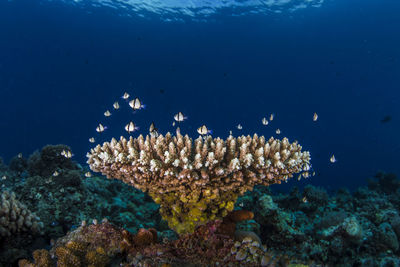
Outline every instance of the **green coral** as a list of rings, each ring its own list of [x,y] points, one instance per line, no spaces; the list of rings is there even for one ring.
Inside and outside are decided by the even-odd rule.
[[[218,192],[205,189],[200,194],[195,191],[193,191],[188,194],[167,193],[163,194],[150,194],[157,204],[161,204],[160,213],[163,219],[167,221],[170,228],[175,230],[179,234],[190,232],[194,231],[196,227],[214,219],[224,217],[231,211],[234,209],[234,205],[238,196],[238,195],[231,192]]]

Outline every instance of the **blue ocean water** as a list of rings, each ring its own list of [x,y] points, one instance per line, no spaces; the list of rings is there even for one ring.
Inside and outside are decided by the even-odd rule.
[[[363,184],[379,170],[400,174],[399,153],[400,107],[400,21],[398,1],[356,1],[332,0],[304,5],[301,1],[276,1],[276,5],[267,6],[268,1],[246,6],[243,1],[215,8],[207,8],[207,2],[199,7],[185,9],[184,1],[177,1],[179,8],[156,8],[152,6],[140,8],[117,1],[0,1],[0,156],[7,161],[20,152],[27,156],[47,144],[65,144],[71,147],[77,161],[84,165],[86,161],[86,154],[93,145],[87,139],[94,136],[99,143],[126,134],[123,128],[131,119],[139,125],[141,133],[146,134],[152,120],[162,133],[175,130],[171,125],[175,113],[181,111],[189,117],[180,127],[182,132],[197,138],[196,129],[204,123],[213,131],[213,136],[227,137],[230,130],[236,135],[255,133],[273,137],[277,128],[281,130],[280,136],[299,141],[303,148],[310,151],[316,176],[299,182],[293,181],[291,185],[314,184],[333,189],[345,186],[351,189]],[[133,114],[125,104],[119,112],[106,119],[103,114],[118,99],[122,105],[121,95],[126,91],[139,98],[147,105],[146,110]],[[267,126],[262,125],[261,118],[275,113],[275,119]],[[100,121],[109,128],[101,135],[94,131]],[[314,111],[320,116],[317,122],[312,121]],[[332,164],[329,160],[333,153],[338,161]],[[235,129],[240,122],[242,130]]]

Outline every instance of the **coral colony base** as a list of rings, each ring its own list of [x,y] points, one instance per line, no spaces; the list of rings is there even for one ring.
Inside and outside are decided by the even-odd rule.
[[[187,135],[183,136],[177,130],[177,135],[173,136],[169,133],[157,137],[148,135],[144,137],[126,139],[121,137],[120,142],[114,139],[96,147],[88,153],[88,163],[93,171],[100,172],[110,178],[116,178],[141,190],[148,193],[159,206],[162,218],[166,220],[169,226],[179,234],[192,233],[199,226],[214,220],[223,218],[233,210],[237,198],[258,184],[267,186],[286,180],[295,174],[304,171],[306,176],[310,168],[310,152],[301,152],[301,146],[295,142],[290,144],[286,137],[282,141],[271,138],[267,141],[264,136],[241,136],[236,138],[230,135],[226,140],[209,136],[198,138],[194,140]]]
[[[71,151],[66,145],[48,145],[39,152],[35,152],[27,159],[22,156],[14,157],[7,167],[0,159],[1,206],[0,266],[27,266],[32,267],[57,266],[223,266],[400,266],[399,238],[400,234],[400,182],[394,174],[379,173],[368,182],[368,187],[361,187],[352,194],[344,188],[330,196],[323,188],[308,186],[301,190],[295,187],[289,193],[277,194],[270,191],[270,187],[258,186],[238,198],[234,210],[222,219],[211,220],[200,225],[191,233],[176,235],[157,214],[158,206],[146,194],[119,180],[104,179],[95,175],[85,176],[87,170],[69,158],[61,155],[61,151]]]

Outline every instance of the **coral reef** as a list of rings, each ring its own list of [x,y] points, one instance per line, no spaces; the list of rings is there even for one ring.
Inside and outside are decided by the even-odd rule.
[[[10,168],[4,163],[4,162],[3,158],[0,157],[0,171],[2,174]]]
[[[40,233],[43,227],[43,224],[37,216],[33,213],[22,203],[16,199],[15,193],[6,191],[2,191],[0,197],[0,238],[10,236],[19,232],[29,232],[33,234]]]
[[[88,172],[73,160],[64,157],[68,164],[59,164],[56,168],[58,175],[53,175],[55,166],[44,162],[39,162],[41,157],[39,151],[29,158],[36,157],[36,160],[27,160],[20,156],[16,156],[10,162],[10,166],[13,161],[13,167],[2,164],[0,170],[0,184],[3,189],[15,192],[18,200],[25,204],[29,210],[35,213],[43,224],[43,235],[39,236],[30,235],[31,232],[18,232],[9,237],[3,237],[3,241],[0,245],[0,267],[2,262],[6,266],[15,265],[18,258],[27,257],[35,249],[44,247],[54,240],[65,235],[68,231],[77,227],[82,220],[108,218],[111,222],[132,232],[136,232],[141,228],[156,228],[161,231],[169,229],[158,213],[158,205],[153,202],[149,196],[117,180],[109,180],[97,176],[85,177],[83,173]],[[53,153],[45,152],[58,158],[57,153],[60,149],[58,145],[53,149],[48,145],[46,151],[57,151]],[[28,166],[17,162],[27,162]],[[36,174],[31,175],[27,169]],[[168,235],[167,231],[160,236]],[[35,166],[41,169],[35,171]],[[59,161],[64,162],[63,157]]]
[[[87,225],[84,223],[78,228],[56,242],[50,251],[44,250],[38,250],[33,253],[33,262],[26,260],[19,260],[19,267],[37,267],[45,266],[49,267],[54,266],[65,267],[72,266],[76,267],[83,266],[99,267],[106,266],[113,260],[120,260],[119,257],[123,252],[123,244],[125,233],[120,229],[111,225],[111,224],[105,221],[100,224],[95,224]]]
[[[57,238],[64,235],[72,227],[78,225],[83,220],[107,218],[117,225],[122,226],[134,232],[143,227],[159,227],[154,223],[154,218],[158,218],[157,206],[150,198],[136,190],[133,196],[131,187],[119,181],[112,181],[94,176],[88,178],[84,177],[85,170],[72,160],[58,155],[66,146],[58,145],[54,146],[48,145],[42,149],[41,153],[36,152],[30,157],[27,168],[29,172],[27,176],[15,183],[13,189],[21,198],[26,205],[40,217],[45,226],[45,234],[51,238]],[[51,160],[56,157],[56,163],[48,164],[47,160]],[[54,175],[56,169],[58,174]],[[18,180],[18,176],[13,180]]]
[[[284,266],[301,262],[283,255],[273,253],[256,241],[246,238],[241,242],[232,240],[229,236],[218,234],[222,221],[217,220],[198,227],[194,233],[182,235],[178,240],[161,243],[157,243],[154,235],[154,231],[142,229],[134,235],[105,221],[89,225],[84,224],[56,242],[50,251],[44,250],[37,250],[33,252],[33,262],[27,259],[19,260],[19,267],[39,267],[44,266],[48,267],[57,266],[61,267],[74,266],[88,266],[99,267],[112,265],[117,266],[209,266]]]
[[[310,168],[310,152],[301,152],[302,147],[295,142],[291,144],[285,137],[282,141],[271,138],[267,140],[262,136],[243,136],[235,138],[231,135],[225,140],[208,136],[192,140],[188,135],[182,136],[178,130],[177,135],[173,137],[169,132],[164,136],[150,136],[126,139],[122,137],[119,141],[113,139],[109,142],[97,146],[88,153],[88,163],[93,171],[100,172],[110,178],[117,178],[149,194],[160,207],[160,213],[170,227],[180,234],[194,231],[196,227],[210,221],[225,217],[234,207],[237,197],[252,189],[256,184],[269,185],[285,181],[296,173],[304,171],[304,175],[308,176],[307,172]]]
[[[40,152],[36,151],[29,157],[28,162],[28,171],[31,176],[41,176],[45,177],[50,176],[57,170],[76,170],[77,168],[76,164],[69,157],[65,157],[62,153],[64,151],[72,151],[69,147],[65,145],[48,145],[44,146]]]
[[[21,173],[26,170],[28,166],[28,162],[24,157],[20,156],[16,156],[12,158],[9,164],[9,169],[18,173]]]
[[[308,185],[301,191],[294,187],[289,194],[274,194],[261,188],[256,188],[253,192],[238,199],[238,203],[245,203],[245,207],[253,207],[255,221],[260,225],[260,237],[263,243],[274,251],[279,252],[285,251],[286,255],[306,262],[310,261],[331,266],[398,266],[400,262],[399,236],[400,224],[400,213],[397,200],[400,196],[400,192],[396,190],[389,194],[379,194],[387,187],[384,183],[369,190],[365,187],[361,187],[352,194],[344,189],[340,189],[334,196],[329,196],[324,189]],[[393,265],[384,265],[389,263]]]
[[[58,176],[52,176],[53,164],[46,172],[44,164],[37,164],[41,171],[32,176],[27,170],[35,168],[29,162],[20,157],[15,157],[13,167],[0,164],[0,175],[6,177],[0,181],[4,190],[15,192],[15,199],[25,204],[27,208],[41,218],[44,225],[43,235],[33,235],[30,230],[13,233],[9,236],[0,237],[0,266],[17,266],[19,259],[21,266],[213,266],[339,266],[400,266],[400,198],[399,181],[395,175],[380,173],[364,187],[359,188],[353,192],[343,189],[328,194],[324,188],[308,185],[302,189],[294,187],[289,193],[277,193],[274,187],[255,186],[253,190],[239,197],[234,210],[220,220],[214,220],[199,226],[190,234],[182,234],[178,237],[170,230],[157,211],[158,207],[148,195],[119,180],[113,180],[95,176],[84,177],[85,170],[72,160],[74,167],[58,168]],[[108,218],[100,224],[93,219]],[[93,223],[81,224],[82,219]],[[38,173],[52,173],[44,177]]]
[[[369,179],[368,182],[368,187],[373,190],[376,190],[383,193],[393,193],[400,189],[400,180],[398,179],[397,178],[396,174],[392,173],[379,172],[375,174],[374,179]]]

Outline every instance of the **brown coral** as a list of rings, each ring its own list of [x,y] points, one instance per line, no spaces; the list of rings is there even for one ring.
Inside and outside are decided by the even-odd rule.
[[[86,253],[85,258],[88,264],[88,267],[102,267],[107,266],[108,262],[109,264],[109,259],[104,248],[100,247],[98,247],[94,250],[91,250]]]
[[[133,239],[134,244],[137,246],[141,246],[141,247],[149,245],[157,242],[157,231],[153,228],[148,229],[140,228],[138,232]]]
[[[310,152],[301,152],[302,147],[297,142],[289,143],[288,139],[278,140],[271,138],[267,141],[264,136],[242,136],[237,138],[230,136],[226,139],[207,137],[200,137],[193,141],[188,135],[182,136],[178,131],[175,137],[168,133],[164,136],[150,136],[126,139],[121,137],[120,141],[113,139],[109,142],[97,146],[88,153],[88,162],[92,170],[101,172],[109,178],[117,178],[149,194],[160,206],[160,212],[164,219],[168,221],[170,227],[180,233],[193,232],[196,227],[214,219],[222,218],[232,211],[237,197],[252,189],[255,184],[269,185],[281,182],[291,177],[296,173],[304,171],[306,177],[310,166]]]
[[[19,232],[23,232],[40,233],[43,227],[43,223],[40,222],[40,218],[30,211],[24,204],[17,200],[14,192],[3,191],[0,196],[0,237],[10,236]]]
[[[230,236],[228,237],[234,238],[236,229],[236,224],[241,221],[250,220],[254,218],[254,213],[250,211],[244,210],[238,210],[230,212],[226,217],[225,216],[222,223],[218,230],[220,234],[224,234]]]
[[[116,258],[124,252],[123,245],[124,238],[132,240],[134,236],[125,231],[113,226],[106,221],[101,224],[91,225],[83,225],[74,231],[70,232],[67,236],[60,238],[49,252],[45,250],[38,250],[33,253],[34,262],[32,263],[27,260],[19,260],[19,267],[45,267],[49,266],[68,267],[72,266],[75,267],[83,266],[98,267],[107,266],[111,260]],[[133,244],[129,246],[132,248]]]
[[[40,250],[36,250],[33,252],[33,256],[34,262],[32,263],[25,259],[18,261],[19,267],[49,267],[53,266],[53,265],[50,254],[49,253],[47,250],[42,249]]]
[[[234,242],[229,236],[218,234],[223,221],[217,220],[198,227],[192,234],[181,235],[179,239],[162,244],[154,243],[138,246],[133,243],[135,236],[106,222],[95,225],[84,225],[73,231],[63,238],[59,239],[50,251],[38,250],[33,253],[34,263],[25,260],[19,260],[19,267],[72,267],[83,266],[98,267],[114,265],[127,266],[232,266],[288,266],[288,263],[293,261],[284,256],[274,254],[258,243],[246,237],[242,242]],[[124,245],[122,240],[130,240],[130,249],[126,250],[121,249]],[[155,237],[151,230],[142,231],[143,235]]]

